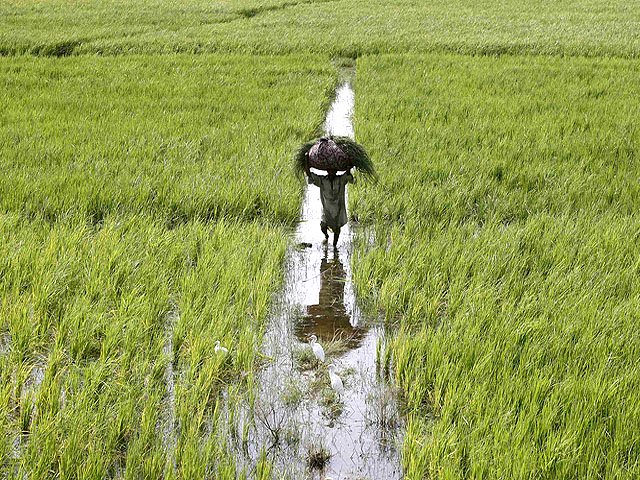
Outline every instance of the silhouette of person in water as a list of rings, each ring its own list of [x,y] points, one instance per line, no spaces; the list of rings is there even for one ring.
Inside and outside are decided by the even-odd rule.
[[[351,319],[345,307],[345,292],[346,272],[338,256],[338,250],[333,250],[333,258],[329,258],[326,246],[320,266],[320,286],[318,304],[308,305],[306,313],[295,328],[296,334],[303,342],[311,334],[317,335],[321,340],[328,341],[332,340],[336,337],[348,339],[349,348],[355,348],[359,345],[367,330],[351,325]]]
[[[313,173],[307,164],[306,173],[308,179],[308,183],[316,186],[320,188],[320,193],[323,210],[320,226],[326,240],[328,240],[328,228],[333,232],[333,243],[334,247],[337,245],[340,233],[341,227],[347,223],[347,214],[345,202],[346,184],[356,182],[350,171],[346,171],[343,175],[337,175],[336,170],[327,169],[327,175],[323,176]]]

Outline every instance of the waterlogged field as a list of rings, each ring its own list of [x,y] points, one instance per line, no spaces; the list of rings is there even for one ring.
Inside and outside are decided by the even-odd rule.
[[[377,184],[358,183],[350,189],[350,211],[367,235],[356,236],[352,269],[360,299],[382,312],[397,335],[390,343],[396,378],[406,404],[407,428],[402,456],[406,479],[640,478],[640,339],[636,333],[640,310],[640,188],[638,168],[640,101],[640,8],[633,0],[517,1],[242,0],[169,2],[165,0],[6,0],[0,3],[0,398],[0,478],[273,478],[275,469],[263,454],[249,473],[230,452],[246,449],[249,427],[230,436],[222,392],[254,406],[267,312],[282,281],[285,253],[303,196],[290,164],[292,150],[318,132],[339,76],[329,59],[347,65],[357,56],[355,138],[368,148],[381,176]],[[230,348],[229,355],[215,354],[216,340]]]
[[[2,95],[0,231],[0,476],[11,478],[229,478],[243,478],[219,433],[221,391],[232,381],[252,386],[267,309],[283,277],[282,266],[290,224],[297,214],[301,189],[290,173],[290,152],[319,126],[336,74],[327,61],[302,58],[169,57],[41,59],[1,59]],[[216,339],[229,348],[229,355],[215,354]]]
[[[380,53],[442,51],[478,54],[517,53],[625,56],[637,57],[640,51],[640,9],[634,1],[616,0],[605,2],[593,0],[562,1],[558,2],[510,0],[505,2],[459,0],[426,2],[418,0],[316,0],[230,0],[211,2],[200,0],[173,3],[162,0],[143,0],[132,3],[120,0],[74,2],[67,0],[5,0],[0,7],[0,54],[31,53],[41,55],[63,55],[87,53],[124,54],[128,53],[209,52],[277,53],[308,52],[341,56]]]
[[[220,439],[215,429],[221,388],[254,367],[263,319],[272,293],[279,283],[286,238],[282,229],[258,224],[188,223],[168,231],[163,224],[138,217],[107,218],[101,228],[93,228],[81,220],[58,222],[52,225],[42,220],[27,222],[15,213],[0,216],[1,252],[2,335],[5,346],[0,358],[2,382],[2,433],[0,447],[3,475],[33,478],[103,478],[125,474],[129,478],[203,478],[205,472],[216,472],[216,478],[236,478],[233,458],[225,457],[225,439]],[[216,339],[232,348],[229,356],[214,353]]]
[[[381,172],[379,184],[351,191],[352,214],[375,231],[374,245],[362,242],[356,253],[354,275],[360,292],[401,326],[394,345],[397,378],[406,397],[409,423],[403,452],[407,478],[637,478],[640,474],[638,435],[640,426],[640,338],[636,333],[640,309],[640,186],[638,179],[640,64],[634,61],[529,57],[391,56],[359,58],[356,89],[356,138],[368,147]]]

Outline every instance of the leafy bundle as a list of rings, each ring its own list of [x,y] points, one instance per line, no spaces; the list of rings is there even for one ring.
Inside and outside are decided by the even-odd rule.
[[[330,136],[326,138],[332,139],[348,158],[352,167],[354,167],[366,178],[376,180],[377,176],[374,165],[364,147],[357,143],[349,137],[341,136]],[[308,160],[308,155],[311,148],[321,139],[315,139],[302,145],[297,151],[294,157],[294,167],[297,174],[301,175],[305,172]]]

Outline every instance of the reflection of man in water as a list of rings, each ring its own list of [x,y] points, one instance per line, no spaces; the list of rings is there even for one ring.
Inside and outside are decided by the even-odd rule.
[[[345,201],[346,184],[356,182],[349,170],[342,175],[336,175],[336,170],[327,170],[327,176],[321,176],[311,172],[308,166],[306,172],[309,184],[313,184],[319,187],[323,209],[321,224],[321,229],[327,240],[328,238],[328,227],[334,233],[333,246],[337,245],[341,227],[347,223],[347,215]]]
[[[334,249],[334,258],[328,259],[326,247],[321,261],[320,270],[320,287],[318,304],[307,306],[307,313],[296,327],[296,334],[300,340],[306,341],[308,335],[313,334],[317,335],[321,340],[328,341],[336,337],[341,337],[349,340],[349,347],[354,348],[359,345],[365,332],[363,329],[355,328],[351,325],[350,317],[346,310],[344,302],[344,292],[346,277],[346,272],[338,256],[338,252]]]

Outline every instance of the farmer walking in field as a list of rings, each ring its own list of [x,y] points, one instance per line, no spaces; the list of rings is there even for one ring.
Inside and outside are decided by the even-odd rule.
[[[346,196],[346,187],[348,183],[355,183],[355,179],[351,173],[351,168],[356,168],[368,178],[376,179],[375,169],[365,149],[348,137],[331,136],[322,138],[307,143],[298,150],[295,159],[295,166],[298,172],[306,174],[308,184],[312,184],[320,188],[320,194],[323,210],[320,226],[324,236],[328,241],[328,230],[333,231],[333,246],[337,246],[341,228],[347,223]],[[312,172],[311,168],[327,171],[327,175],[320,175]],[[345,172],[339,176],[338,172]]]
[[[331,169],[327,169],[327,176],[322,176],[311,172],[308,166],[306,172],[308,179],[308,183],[316,186],[320,188],[320,195],[323,209],[322,218],[320,225],[322,232],[328,241],[328,228],[333,232],[333,243],[334,247],[337,245],[340,233],[341,227],[347,223],[347,216],[345,200],[346,184],[356,182],[349,170],[341,175],[337,175],[335,170]]]

